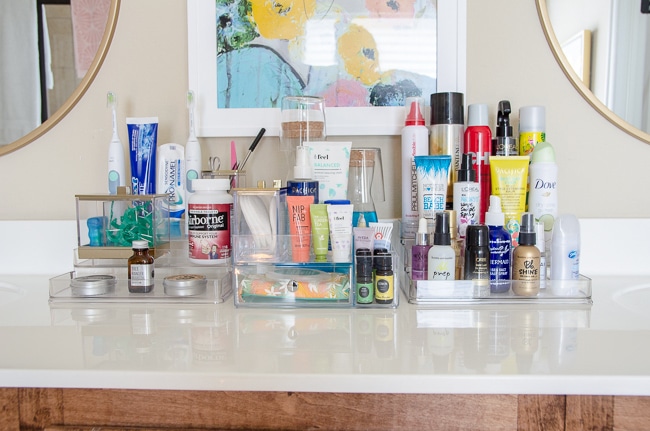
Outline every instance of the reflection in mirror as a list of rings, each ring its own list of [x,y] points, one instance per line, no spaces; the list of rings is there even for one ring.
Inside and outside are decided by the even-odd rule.
[[[0,155],[16,150],[42,135],[71,110],[92,82],[104,59],[115,29],[120,0],[101,0],[90,2],[75,0],[3,0],[0,4],[0,144]]]
[[[650,14],[640,12],[640,1],[620,0],[537,0],[538,11],[549,43],[556,58],[573,84],[592,105],[614,124],[631,135],[650,143],[650,67]]]

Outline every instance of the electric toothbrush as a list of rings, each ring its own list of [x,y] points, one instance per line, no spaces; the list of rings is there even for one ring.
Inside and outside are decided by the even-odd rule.
[[[194,92],[190,90],[187,94],[187,106],[189,110],[189,136],[185,151],[185,172],[186,178],[185,185],[187,193],[193,193],[192,180],[200,178],[201,168],[201,149],[195,133],[194,118],[194,111],[195,101]],[[185,199],[189,199],[188,195]]]
[[[117,131],[116,111],[117,101],[117,96],[112,92],[110,90],[107,94],[107,106],[112,109],[112,117],[113,133],[109,147],[108,158],[108,189],[110,194],[117,194],[117,190],[119,186],[125,186],[125,181],[126,177],[125,170],[125,163],[123,147]]]

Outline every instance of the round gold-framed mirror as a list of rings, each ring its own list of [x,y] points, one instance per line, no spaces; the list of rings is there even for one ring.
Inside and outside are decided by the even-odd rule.
[[[550,48],[554,56],[564,73],[575,88],[588,103],[607,120],[620,129],[630,135],[646,143],[650,143],[650,134],[626,121],[618,115],[600,99],[596,96],[590,87],[583,80],[573,68],[559,40],[550,15],[547,0],[535,0],[539,18],[546,38]],[[638,6],[638,3],[634,2]]]
[[[91,64],[83,78],[67,100],[45,121],[33,130],[20,138],[8,144],[0,146],[0,156],[10,153],[19,149],[32,142],[42,136],[64,118],[80,100],[94,80],[107,55],[108,49],[113,38],[117,22],[121,0],[111,0],[105,29],[97,51]]]

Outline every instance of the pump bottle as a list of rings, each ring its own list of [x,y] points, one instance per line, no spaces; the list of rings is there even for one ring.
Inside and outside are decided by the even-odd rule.
[[[523,213],[520,227],[520,231],[518,245],[513,251],[512,262],[513,282],[513,291],[516,295],[525,296],[535,296],[539,293],[540,285],[540,250],[535,246],[536,240],[536,236],[534,222],[534,217],[532,213]]]
[[[412,267],[412,280],[427,280],[428,270],[428,253],[431,247],[429,243],[429,233],[427,229],[427,222],[426,218],[420,218],[418,230],[415,239],[415,245],[411,247],[412,257],[411,261]]]
[[[416,172],[414,160],[414,156],[428,155],[428,135],[429,131],[425,124],[423,114],[423,102],[421,98],[417,97],[410,97],[406,99],[405,106],[408,111],[401,137],[402,177],[402,217],[401,222],[402,230],[401,234],[402,238],[414,238],[418,227],[417,187]]]
[[[433,245],[429,251],[428,256],[428,280],[455,280],[455,262],[456,254],[451,245],[451,241],[449,227],[449,214],[446,212],[437,212],[435,224],[434,239]]]
[[[488,120],[488,106],[485,104],[470,104],[468,107],[468,126],[465,131],[464,136],[464,152],[472,155],[472,166],[476,173],[476,181],[478,182],[480,190],[479,209],[479,214],[478,223],[485,223],[484,215],[488,208],[491,191],[491,176],[489,162],[489,157],[491,154],[492,135]]]
[[[513,135],[513,129],[510,123],[511,106],[509,100],[501,100],[498,105],[497,123],[495,131],[495,137],[492,142],[492,155],[501,156],[517,156],[518,154],[517,142]]]
[[[475,180],[476,174],[471,165],[471,154],[463,154],[461,160],[461,169],[459,169],[457,176],[458,180],[453,186],[454,195],[453,204],[453,208],[456,213],[457,219],[457,224],[460,238],[465,238],[467,226],[478,223],[479,215],[479,208],[480,190],[479,185]]]
[[[507,229],[504,227],[505,217],[502,211],[500,197],[495,195],[490,195],[490,206],[485,216],[485,222],[489,230],[489,238],[490,260],[489,264],[490,278],[490,289],[492,293],[501,293],[506,292],[510,289],[511,267],[511,236]]]

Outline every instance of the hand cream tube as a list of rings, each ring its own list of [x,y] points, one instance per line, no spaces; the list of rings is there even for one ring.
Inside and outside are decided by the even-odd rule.
[[[511,235],[513,248],[517,246],[520,229],[521,214],[525,212],[527,182],[529,162],[529,156],[491,156],[490,161],[492,194],[500,197],[502,208],[505,218],[505,227]]]
[[[152,194],[156,193],[156,153],[158,121],[158,117],[148,117],[144,118],[126,118],[128,132],[131,173],[131,188],[134,195]]]
[[[368,224],[374,231],[374,249],[385,249],[387,252],[391,250],[393,223],[376,222],[372,222]]]
[[[287,196],[287,202],[290,228],[292,252],[292,258],[293,262],[309,262],[310,258],[311,223],[310,210],[310,206],[314,201],[314,196]]]
[[[310,161],[312,170],[312,179],[318,181],[319,187],[318,195],[320,203],[326,200],[332,200],[347,199],[348,180],[351,148],[353,142],[305,142],[305,145],[309,150]]]
[[[327,209],[327,205],[323,204],[310,204],[310,213],[312,229],[312,243],[316,262],[326,262],[327,258],[329,238],[329,226]]]
[[[445,211],[446,205],[448,178],[449,169],[451,164],[451,156],[447,155],[434,155],[432,156],[416,156],[414,157],[418,190],[418,209],[419,217],[427,218],[427,226],[430,231],[434,231],[435,216],[435,212]]]
[[[351,262],[352,228],[352,222],[353,204],[346,205],[327,205],[332,251],[332,258],[333,262]]]

